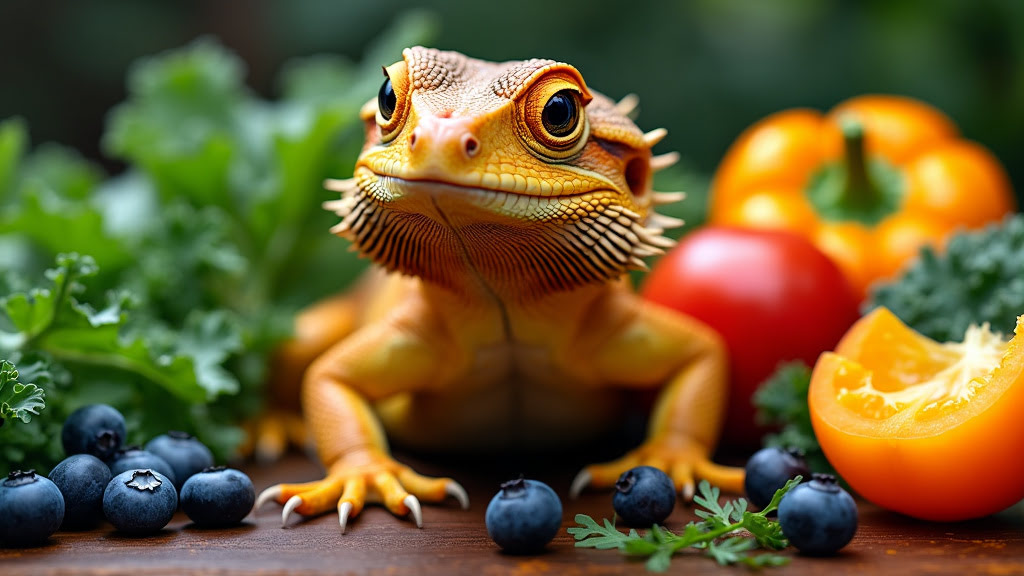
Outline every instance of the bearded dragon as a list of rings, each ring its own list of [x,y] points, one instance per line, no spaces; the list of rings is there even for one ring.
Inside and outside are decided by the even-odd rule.
[[[619,423],[622,393],[660,389],[645,443],[617,461],[587,466],[571,485],[572,495],[588,486],[609,487],[627,469],[644,463],[667,471],[685,500],[693,496],[695,479],[704,478],[730,491],[742,490],[743,470],[718,465],[709,460],[722,426],[727,389],[725,348],[717,334],[699,322],[641,300],[630,288],[627,273],[673,244],[662,232],[682,222],[655,213],[655,205],[681,200],[680,195],[652,191],[652,173],[675,162],[677,154],[654,156],[650,149],[667,134],[662,128],[644,134],[629,117],[636,104],[633,96],[617,103],[589,89],[578,70],[567,64],[544,59],[491,63],[452,52],[416,47],[404,50],[402,60],[385,68],[379,95],[361,110],[367,138],[350,180],[326,180],[325,187],[342,195],[324,205],[342,219],[332,230],[376,265],[352,293],[321,303],[299,316],[296,339],[284,350],[285,364],[304,371],[301,402],[327,476],[320,481],[272,486],[261,494],[256,507],[272,500],[283,505],[282,524],[295,512],[308,517],[337,509],[341,530],[372,500],[422,526],[421,501],[438,502],[452,496],[468,507],[466,492],[453,479],[424,477],[390,457],[387,437],[419,450],[464,450],[577,444]]]

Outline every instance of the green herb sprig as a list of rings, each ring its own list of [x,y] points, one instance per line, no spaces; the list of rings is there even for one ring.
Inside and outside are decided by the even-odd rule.
[[[776,509],[783,496],[803,479],[798,476],[776,491],[770,503],[760,512],[749,512],[747,500],[741,498],[720,504],[720,490],[703,480],[693,501],[700,507],[695,513],[702,521],[688,523],[678,535],[656,524],[643,535],[633,528],[626,534],[616,529],[614,522],[604,519],[602,525],[588,515],[579,514],[574,518],[578,526],[569,528],[568,532],[576,538],[576,547],[602,549],[618,549],[630,557],[647,557],[646,568],[651,571],[663,572],[668,569],[672,556],[686,549],[702,550],[721,565],[745,565],[752,568],[785,565],[790,559],[773,553],[751,554],[755,549],[782,550],[788,543],[778,522],[767,518]]]

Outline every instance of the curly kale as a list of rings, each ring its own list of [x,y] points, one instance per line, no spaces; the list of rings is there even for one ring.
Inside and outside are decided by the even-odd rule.
[[[922,251],[918,260],[908,268],[900,278],[874,287],[864,311],[880,306],[887,307],[910,327],[937,341],[961,341],[969,324],[989,323],[994,331],[1011,334],[1015,326],[1016,317],[1024,312],[1024,216],[1011,216],[998,225],[991,225],[980,231],[957,234],[951,238],[942,254],[927,248]]]

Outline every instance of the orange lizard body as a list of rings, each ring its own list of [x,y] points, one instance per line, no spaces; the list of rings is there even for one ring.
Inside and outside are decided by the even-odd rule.
[[[630,99],[618,104],[589,90],[575,67],[548,60],[490,63],[447,52],[418,47],[405,50],[403,60],[386,68],[380,96],[362,109],[368,135],[351,180],[331,180],[325,185],[342,196],[326,205],[342,218],[334,231],[377,265],[351,294],[319,304],[299,317],[296,339],[283,350],[283,364],[299,371],[311,360],[302,383],[302,407],[327,473],[323,481],[270,487],[259,500],[284,503],[283,519],[338,509],[342,528],[370,499],[421,523],[420,501],[436,502],[453,495],[466,505],[465,492],[452,479],[423,477],[390,457],[386,437],[423,450],[455,450],[578,443],[617,423],[623,390],[660,390],[645,443],[618,461],[587,467],[573,484],[573,493],[589,484],[606,488],[630,467],[646,463],[667,470],[684,497],[692,496],[695,478],[706,478],[728,490],[742,490],[742,470],[720,467],[709,460],[722,426],[727,388],[725,351],[716,333],[698,322],[643,301],[632,292],[624,275],[671,244],[662,231],[681,222],[655,214],[654,206],[679,197],[651,191],[651,172],[672,163],[676,155],[652,156],[651,147],[665,135],[662,129],[644,135],[628,117],[634,105]]]

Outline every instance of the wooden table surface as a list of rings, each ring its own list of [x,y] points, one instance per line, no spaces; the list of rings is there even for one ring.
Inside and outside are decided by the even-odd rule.
[[[609,493],[590,492],[575,501],[564,498],[572,474],[568,469],[543,476],[564,499],[563,529],[543,554],[530,557],[504,556],[487,536],[483,511],[502,479],[498,470],[454,473],[470,492],[472,507],[464,512],[454,502],[424,508],[424,529],[417,529],[410,521],[396,519],[380,507],[369,507],[340,534],[336,515],[327,515],[280,528],[280,506],[269,505],[235,529],[198,529],[180,512],[160,534],[144,538],[119,536],[108,524],[87,532],[57,532],[44,547],[25,549],[0,549],[0,576],[68,574],[98,575],[215,574],[258,574],[511,575],[585,575],[646,574],[643,562],[631,561],[617,552],[574,548],[572,537],[565,532],[577,512],[598,518],[612,515]],[[967,523],[939,524],[914,521],[860,502],[860,526],[854,540],[835,558],[810,558],[786,551],[793,558],[787,567],[766,569],[768,574],[832,576],[847,574],[1024,574],[1024,514],[1014,511]],[[316,479],[320,468],[302,456],[291,456],[275,466],[247,468],[258,491],[276,482]],[[669,574],[725,574],[743,572],[744,568],[723,568],[697,553],[674,557]],[[666,524],[675,529],[694,518],[690,508],[678,507]],[[424,473],[442,474],[446,468],[422,464],[417,467]]]

